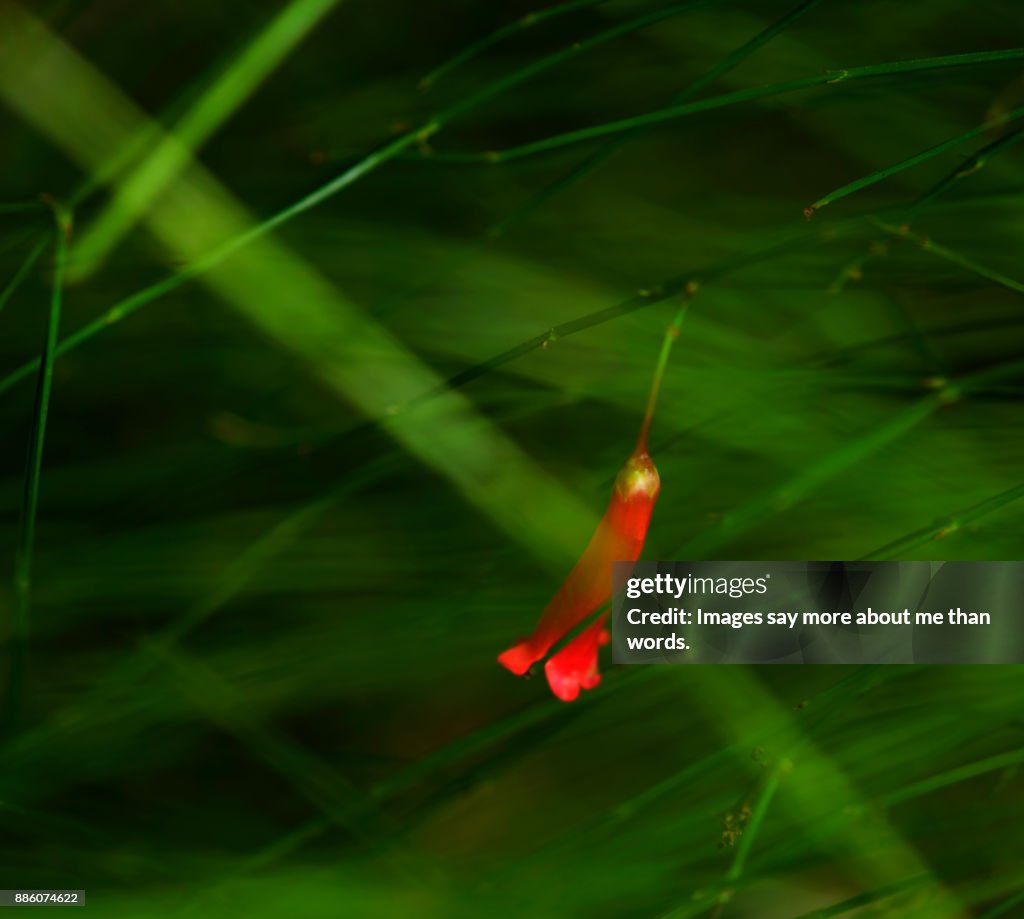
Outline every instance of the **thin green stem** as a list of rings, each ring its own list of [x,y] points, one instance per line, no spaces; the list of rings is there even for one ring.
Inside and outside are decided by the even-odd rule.
[[[772,769],[759,794],[745,829],[739,838],[733,862],[726,876],[726,884],[733,885],[740,879],[753,846],[754,841],[763,823],[773,799],[784,776],[792,770],[793,765],[790,760],[784,759]]]
[[[1022,891],[999,904],[978,917],[978,919],[997,919],[997,917],[1008,915],[1012,909],[1024,903],[1024,891]]]
[[[16,273],[0,293],[0,310],[3,310],[8,302],[24,281],[33,267],[47,247],[50,241],[48,235],[40,238],[30,251]]]
[[[121,301],[93,322],[59,344],[57,354],[62,354],[143,306],[205,272],[250,243],[327,200],[415,144],[424,142],[453,117],[466,111],[470,100],[466,100],[415,129],[394,139],[360,160],[334,179],[247,231],[228,241],[205,258]],[[642,123],[655,123],[688,114],[827,83],[835,83],[872,76],[1009,61],[1024,58],[1024,48],[1005,51],[960,55],[878,65],[830,73],[787,83],[729,94],[708,100],[586,130],[599,130],[609,134],[638,127]],[[536,73],[540,61],[519,72],[524,76],[507,78],[471,97],[474,105]],[[1,393],[38,370],[39,362],[31,360],[0,380]],[[559,139],[574,136],[577,131],[538,143],[560,146]],[[526,352],[542,346],[546,338],[542,336],[533,344],[527,342]],[[491,162],[502,154],[488,154],[476,158]],[[553,56],[557,60],[563,59],[561,54]]]
[[[819,240],[827,236],[831,238],[856,228],[863,222],[860,217],[842,223],[831,224],[827,233],[798,233],[779,243],[670,278],[617,304],[557,325],[490,358],[459,372],[446,380],[442,386],[409,403],[405,408],[410,408],[449,390],[463,387],[475,380],[533,351],[551,346],[560,340],[637,311],[646,309],[689,291],[693,292],[705,285],[731,275],[748,267],[770,261],[781,254],[801,249],[810,241]],[[7,380],[0,380],[0,393],[7,387]]]
[[[868,890],[843,900],[831,906],[813,910],[799,915],[796,919],[830,919],[850,913],[857,908],[870,905],[927,884],[931,879],[928,874],[921,874]]]
[[[14,579],[15,603],[8,682],[1,719],[5,733],[10,733],[16,726],[21,713],[25,666],[30,627],[30,593],[43,452],[51,391],[58,330],[62,305],[64,272],[66,267],[67,247],[71,229],[71,215],[57,202],[47,198],[47,203],[52,207],[56,224],[54,268],[50,306],[38,377],[32,424],[29,440],[19,537],[16,553]]]
[[[552,68],[602,45],[692,10],[717,3],[722,0],[687,0],[637,16],[535,61],[442,110],[430,120],[430,124],[440,127],[478,107],[484,102]]]
[[[785,511],[812,492],[862,460],[872,455],[911,430],[941,408],[955,403],[964,396],[982,389],[994,382],[1024,375],[1024,360],[1018,359],[999,364],[992,368],[948,382],[936,391],[912,404],[883,424],[829,452],[785,482],[753,498],[725,517],[715,526],[688,541],[670,557],[701,559],[778,512]]]
[[[490,33],[483,38],[467,46],[461,51],[451,57],[422,78],[420,82],[420,89],[426,91],[439,79],[508,38],[526,31],[548,20],[573,13],[579,10],[600,5],[609,0],[571,0],[528,14]]]
[[[742,90],[676,106],[670,106],[647,113],[555,135],[513,147],[476,155],[478,161],[501,163],[524,158],[589,141],[675,120],[683,117],[830,84],[841,84],[875,77],[1009,62],[1024,59],[1024,47],[1000,51],[982,52],[902,61],[837,70],[784,82]]]
[[[1024,761],[1024,747],[997,755],[964,766],[958,767],[906,786],[881,798],[883,804],[889,807],[977,777],[1002,769],[1019,765]]]
[[[440,112],[421,126],[395,138],[361,159],[334,179],[258,224],[226,242],[187,267],[120,301],[91,323],[58,344],[57,355],[63,354],[152,301],[208,271],[251,243],[332,197],[414,145],[424,143],[443,126],[493,97],[573,56],[604,42],[644,27],[690,8],[707,4],[716,0],[692,0],[629,21],[562,51],[546,57],[487,86],[475,94]],[[38,360],[26,363],[0,381],[0,393],[36,372],[39,365]]]
[[[139,165],[119,183],[112,199],[85,231],[79,234],[71,267],[71,281],[80,280],[95,269],[140,216],[191,159],[194,153],[251,95],[268,76],[322,20],[340,0],[292,0],[263,27],[173,128],[165,134]]]
[[[1010,148],[1024,139],[1024,125],[981,148],[964,162],[956,167],[937,183],[918,197],[910,207],[910,220],[914,217],[937,197],[959,182],[983,168],[993,156]]]
[[[880,220],[871,221],[889,235],[907,240],[915,244],[921,249],[962,268],[997,285],[1018,293],[1024,293],[1024,283],[1011,278],[972,259],[937,243],[929,237],[912,231],[906,225],[897,227]]]
[[[864,556],[860,560],[886,560],[900,557],[906,552],[943,538],[963,528],[988,515],[995,512],[1024,497],[1024,484],[1020,484],[928,525],[889,543]]]
[[[657,361],[646,408],[638,438],[635,452],[639,455],[647,453],[650,429],[653,419],[658,398],[673,344],[678,337],[689,305],[687,299],[678,310],[667,328]],[[687,297],[696,290],[694,286],[687,288]]]
[[[906,158],[894,164],[866,175],[823,196],[808,207],[805,212],[808,216],[827,205],[880,182],[887,178],[920,164],[982,134],[989,132],[994,128],[1013,120],[1024,116],[1024,106],[1022,106]]]
[[[737,67],[759,48],[771,41],[822,0],[806,0],[733,51],[700,77],[669,99],[668,105],[680,105],[695,96],[719,77]],[[536,211],[538,207],[584,178],[613,156],[631,141],[643,135],[646,131],[638,130],[623,137],[606,142],[566,174],[536,194],[531,200],[494,226],[490,232],[492,236],[500,235],[516,223]]]
[[[45,205],[38,201],[20,202],[4,203],[0,204],[0,215],[40,212],[45,210]]]

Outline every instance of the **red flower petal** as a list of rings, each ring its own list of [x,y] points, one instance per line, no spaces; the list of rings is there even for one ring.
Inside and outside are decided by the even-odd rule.
[[[602,607],[611,597],[612,563],[616,561],[635,561],[641,553],[654,504],[660,490],[660,480],[653,462],[645,450],[638,449],[619,472],[608,508],[582,556],[545,609],[533,635],[504,652],[498,658],[499,662],[513,673],[523,675],[575,626]],[[595,637],[588,640],[593,650],[593,686],[599,679],[596,672],[596,657],[598,642]],[[574,646],[589,633],[590,628],[555,656],[554,660]],[[566,698],[557,688],[549,673],[549,681],[558,698]],[[577,686],[567,698],[576,698],[579,690]],[[556,675],[563,671],[556,665]],[[593,635],[597,636],[602,632],[598,628]]]
[[[575,700],[582,689],[592,689],[600,683],[601,677],[598,671],[598,647],[610,642],[610,635],[604,627],[608,614],[606,613],[589,626],[567,645],[550,658],[545,665],[545,673],[552,691],[556,697],[567,702]]]

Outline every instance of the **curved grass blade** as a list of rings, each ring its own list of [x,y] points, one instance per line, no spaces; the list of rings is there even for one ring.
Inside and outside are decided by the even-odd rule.
[[[524,32],[546,21],[584,9],[604,4],[609,0],[571,0],[522,16],[516,21],[498,29],[481,39],[469,45],[424,76],[420,81],[420,90],[427,91],[439,79],[508,38]]]
[[[882,169],[875,171],[833,191],[820,198],[805,209],[805,215],[809,217],[822,208],[834,202],[873,185],[930,159],[982,134],[989,132],[994,128],[1024,116],[1024,106],[1022,106],[935,145]]]
[[[494,226],[490,232],[492,236],[501,235],[512,226],[533,213],[542,205],[590,174],[631,141],[643,135],[646,131],[639,131],[605,143],[565,175],[535,195],[531,200]],[[693,97],[719,77],[740,65],[753,53],[783,32],[799,18],[823,0],[806,0],[781,18],[735,49],[712,68],[669,100],[669,105],[678,105]]]
[[[57,202],[47,199],[53,210],[57,230],[56,235],[52,290],[45,337],[40,362],[26,468],[19,535],[16,553],[14,579],[15,604],[10,653],[10,669],[0,720],[4,733],[8,735],[17,727],[21,712],[25,665],[30,629],[30,591],[42,462],[62,301],[68,242],[71,230],[71,215]]]

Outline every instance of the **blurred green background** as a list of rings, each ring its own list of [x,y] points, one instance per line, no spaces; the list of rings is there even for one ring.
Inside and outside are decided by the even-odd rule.
[[[85,333],[56,359],[42,464],[24,676],[6,674],[19,649],[14,583],[0,592],[7,696],[0,776],[3,888],[83,888],[96,916],[908,917],[1024,916],[1024,683],[1017,667],[606,668],[604,683],[569,706],[497,666],[496,654],[531,629],[606,505],[613,476],[633,446],[663,331],[689,284],[691,308],[666,376],[651,444],[663,480],[645,558],[1021,558],[1024,337],[1019,107],[1024,106],[1024,54],[991,55],[1020,45],[1024,14],[1018,2],[573,2],[531,20],[532,2],[295,1],[291,3],[0,3],[0,205],[0,314],[2,553],[12,565],[24,538],[25,457],[37,411],[34,368],[46,335],[58,247],[43,192],[74,211],[59,334]],[[743,94],[636,129],[516,157],[494,152],[732,92]],[[268,229],[259,223],[341,176],[321,201]],[[803,209],[856,179],[880,178],[804,219]],[[972,58],[846,76],[840,71],[952,55]],[[876,174],[970,131],[972,135],[883,177]],[[169,276],[166,293],[119,303]]]

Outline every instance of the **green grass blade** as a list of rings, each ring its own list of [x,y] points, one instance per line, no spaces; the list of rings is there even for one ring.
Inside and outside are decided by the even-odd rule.
[[[340,0],[292,0],[258,34],[193,106],[128,178],[122,182],[110,204],[82,233],[74,248],[69,277],[79,281],[93,272],[180,170],[188,164],[192,155],[245,101],[337,4]]]
[[[14,214],[18,215],[26,213],[33,213],[45,210],[46,205],[38,201],[28,201],[24,202],[18,202],[4,203],[0,204],[0,215]]]
[[[2,311],[11,298],[16,292],[49,244],[50,240],[48,235],[41,238],[32,248],[12,278],[0,293],[0,311]]]
[[[936,198],[961,181],[982,169],[997,154],[1011,148],[1024,139],[1024,126],[1021,126],[983,147],[917,198],[909,208],[909,219],[913,219]]]
[[[920,797],[962,782],[1003,769],[1020,765],[1024,760],[1024,747],[1003,753],[936,774],[890,793],[881,798],[885,806],[892,806],[913,798]]]
[[[805,212],[808,216],[828,205],[926,161],[1008,122],[1024,116],[1024,107],[1019,107],[1005,114],[908,157],[901,161],[862,177],[823,196],[809,206]]]
[[[71,215],[56,202],[52,202],[56,227],[52,289],[45,336],[40,362],[24,483],[20,528],[15,563],[14,581],[15,603],[13,627],[11,631],[10,664],[7,687],[0,719],[5,733],[10,733],[16,728],[21,713],[24,675],[30,628],[30,594],[43,453],[53,378],[53,371],[62,303],[68,240],[71,232]]]
[[[984,500],[887,544],[864,556],[862,560],[883,560],[899,558],[904,553],[948,536],[1024,497],[1024,484],[1021,484]]]
[[[752,499],[721,519],[719,523],[691,539],[670,556],[678,558],[690,559],[706,557],[748,530],[790,507],[850,467],[873,455],[887,445],[910,431],[941,407],[952,404],[965,395],[978,391],[993,382],[1019,376],[1024,372],[1024,361],[1014,360],[947,384],[944,388],[919,400],[883,424],[829,453],[784,483]]]
[[[1009,915],[1011,910],[1018,906],[1024,904],[1024,891],[1013,896],[989,910],[979,916],[978,919],[998,919],[998,917]]]
[[[565,50],[548,56],[489,85],[431,118],[422,126],[397,137],[361,159],[329,182],[263,221],[223,243],[178,272],[122,300],[87,326],[60,342],[57,353],[63,354],[147,304],[217,266],[234,254],[300,215],[321,204],[412,146],[423,142],[452,120],[499,94],[582,52],[685,11],[717,0],[691,0],[628,21]],[[29,361],[0,380],[0,393],[30,376],[38,367],[38,361]],[[137,137],[155,138],[152,131],[141,129]]]
[[[785,31],[803,15],[819,4],[823,0],[806,0],[737,48],[704,74],[670,99],[668,105],[679,105],[698,94],[701,90],[710,85],[719,77],[740,65],[757,50]],[[631,141],[643,135],[646,131],[639,131],[605,143],[565,175],[538,193],[528,202],[492,228],[491,235],[501,235],[512,226],[536,211],[540,206],[583,179],[594,171]]]
[[[601,5],[609,0],[570,0],[544,9],[526,14],[515,21],[494,31],[483,38],[469,45],[424,76],[420,82],[420,89],[426,91],[439,79],[498,44],[511,37],[527,31],[543,22],[584,9]]]
[[[747,89],[677,106],[669,106],[649,113],[608,122],[552,136],[517,146],[475,155],[477,161],[497,163],[512,161],[586,142],[664,123],[692,115],[826,85],[836,85],[875,77],[1006,63],[1024,59],[1024,47],[1006,50],[917,59],[843,69],[766,86]]]
[[[921,250],[932,254],[939,258],[956,265],[973,274],[1016,293],[1024,293],[1024,283],[994,270],[964,255],[939,244],[929,237],[912,231],[906,226],[894,226],[883,221],[875,220],[874,223],[887,233],[898,238],[903,238],[917,245]]]
[[[734,859],[726,876],[726,885],[730,886],[735,885],[742,875],[757,835],[767,815],[768,810],[782,780],[793,768],[792,762],[786,759],[772,769],[759,794],[753,808],[747,825],[739,838]]]

